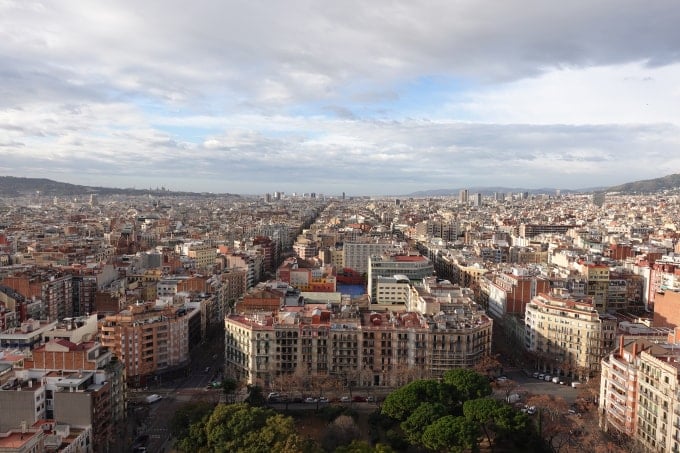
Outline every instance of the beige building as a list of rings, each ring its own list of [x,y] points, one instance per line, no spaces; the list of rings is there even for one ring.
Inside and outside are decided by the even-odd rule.
[[[410,281],[408,277],[403,275],[395,275],[390,277],[379,276],[374,280],[375,292],[375,297],[372,298],[372,304],[379,306],[400,306],[404,308],[409,300],[410,288]]]
[[[597,312],[589,298],[580,299],[572,298],[568,293],[556,291],[552,294],[540,294],[532,299],[526,307],[525,316],[525,348],[538,356],[539,360],[538,366],[554,374],[587,378],[599,372],[601,359],[613,349],[617,321],[615,317]]]
[[[680,388],[679,382],[680,356],[675,350],[669,347],[661,356],[645,351],[641,352],[640,359],[638,382],[639,387],[638,392],[637,432],[636,439],[644,451],[653,452],[680,452],[680,396],[678,392]]]
[[[416,312],[360,311],[345,305],[333,311],[323,304],[287,308],[274,314],[230,315],[225,318],[225,338],[226,372],[251,384],[256,383],[269,387],[277,376],[294,373],[298,370],[308,376],[332,376],[346,383],[350,381],[357,385],[394,386],[417,377],[436,377],[453,368],[473,366],[489,354],[491,346],[492,321],[474,303],[449,304],[446,310],[434,315],[426,315]]]
[[[211,269],[214,265],[217,254],[217,250],[215,246],[201,242],[191,242],[193,243],[184,244],[184,248],[183,252],[186,252],[186,256],[191,259],[192,259],[197,269]]]

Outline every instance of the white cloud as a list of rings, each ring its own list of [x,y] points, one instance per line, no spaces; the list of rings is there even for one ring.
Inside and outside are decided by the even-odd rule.
[[[564,3],[537,1],[436,1],[428,3],[380,1],[364,2],[272,2],[201,1],[190,5],[176,0],[123,1],[103,4],[80,0],[46,1],[0,1],[0,151],[5,171],[24,176],[50,176],[61,181],[146,186],[149,179],[175,189],[261,192],[267,190],[402,193],[417,189],[486,184],[537,187],[544,185],[577,188],[659,176],[678,170],[680,58],[676,43],[680,41],[680,6],[673,0],[646,3],[630,0],[576,1]]]

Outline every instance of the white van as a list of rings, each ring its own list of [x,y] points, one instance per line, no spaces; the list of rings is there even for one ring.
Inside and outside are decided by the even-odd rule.
[[[577,381],[573,382],[572,381],[571,385],[573,388],[577,388],[583,385],[581,382],[575,382]]]

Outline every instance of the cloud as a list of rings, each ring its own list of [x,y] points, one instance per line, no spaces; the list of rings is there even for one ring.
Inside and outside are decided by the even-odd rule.
[[[103,4],[77,0],[50,2],[4,0],[0,4],[0,142],[4,168],[23,176],[47,176],[71,182],[94,181],[111,185],[164,185],[175,189],[261,192],[269,190],[363,193],[400,193],[427,188],[490,185],[584,187],[652,177],[677,169],[679,79],[680,8],[674,0],[645,3],[629,0],[578,1],[559,3],[534,0],[417,3],[384,1],[313,2],[298,0],[283,3],[201,1],[191,5],[175,0],[124,1]]]

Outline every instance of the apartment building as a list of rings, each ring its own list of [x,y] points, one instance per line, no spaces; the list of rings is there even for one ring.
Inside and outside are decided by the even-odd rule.
[[[452,242],[456,240],[461,233],[460,225],[455,220],[433,219],[429,219],[415,225],[415,235],[420,238],[440,238],[445,241]]]
[[[153,374],[186,365],[189,359],[190,339],[200,338],[202,320],[200,308],[174,307],[170,306],[156,307],[152,302],[130,306],[118,314],[106,316],[100,323],[99,330],[102,345],[110,350],[125,366],[130,385],[143,385]]]
[[[5,453],[36,453],[45,451],[45,441],[46,435],[42,428],[21,428],[17,427],[6,431],[0,432],[0,452]]]
[[[194,242],[186,244],[186,256],[192,259],[197,269],[210,269],[214,266],[217,253],[215,246],[206,243],[198,242]]]
[[[604,431],[615,430],[630,437],[635,437],[637,432],[638,381],[638,370],[641,352],[645,350],[653,350],[652,354],[656,355],[663,352],[662,348],[647,340],[639,339],[625,340],[623,335],[619,337],[619,347],[613,351],[602,360],[599,398],[600,426]]]
[[[19,427],[22,422],[26,422],[29,426],[40,420],[46,418],[47,404],[46,402],[47,398],[46,388],[42,380],[31,377],[23,370],[21,373],[11,372],[3,376],[0,382],[0,425],[0,432],[5,432],[11,429]]]
[[[519,233],[520,237],[525,238],[531,238],[537,236],[541,234],[564,234],[570,229],[574,228],[574,225],[556,224],[543,224],[521,223],[519,227]]]
[[[401,248],[391,240],[381,239],[374,240],[366,239],[362,241],[350,242],[345,242],[343,246],[343,267],[352,269],[361,274],[368,272],[369,264],[369,257],[374,256],[379,256],[388,251],[395,252],[401,251]]]
[[[660,327],[670,327],[672,328],[680,326],[680,290],[672,290],[668,289],[664,291],[659,291],[656,295],[654,306],[654,325]]]
[[[638,372],[638,396],[637,429],[635,438],[645,452],[680,452],[680,353],[671,345],[663,354],[655,354],[656,351],[641,351]]]
[[[492,321],[471,303],[457,305],[449,311],[430,316],[415,312],[360,311],[349,306],[340,306],[336,311],[323,304],[315,304],[298,307],[288,307],[274,314],[230,315],[225,318],[225,345],[226,371],[247,382],[269,386],[276,376],[294,373],[298,370],[311,376],[331,376],[346,382],[348,378],[359,385],[393,386],[407,378],[440,376],[447,370],[458,367],[472,367],[490,353]]]
[[[8,276],[3,279],[2,284],[13,289],[28,299],[36,298],[42,301],[45,316],[50,320],[56,320],[74,315],[73,294],[71,286],[72,282],[72,275],[60,272],[37,270],[34,271],[18,273]]]
[[[374,281],[375,297],[370,301],[377,306],[395,306],[406,307],[409,299],[410,291],[410,279],[404,275],[395,275],[388,277],[378,276]]]
[[[388,277],[398,275],[405,277],[412,281],[419,281],[434,274],[434,267],[428,258],[420,255],[395,254],[369,255],[368,262],[368,285],[367,292],[374,300],[377,296],[377,289],[376,285],[378,277]]]
[[[550,282],[547,278],[530,274],[526,268],[515,267],[509,272],[497,273],[488,279],[486,289],[488,292],[488,309],[491,316],[497,319],[501,319],[506,315],[524,315],[526,304],[530,302],[532,298],[541,293],[550,293]]]
[[[27,350],[31,350],[44,342],[45,335],[59,324],[55,321],[52,322],[30,319],[21,323],[20,327],[12,327],[0,333],[0,348],[13,348]]]
[[[555,374],[576,376],[583,379],[588,378],[599,372],[601,359],[613,348],[617,321],[615,317],[597,312],[590,299],[576,299],[564,291],[557,290],[550,294],[540,294],[532,299],[526,306],[525,317],[525,348],[539,356],[539,366]]]

